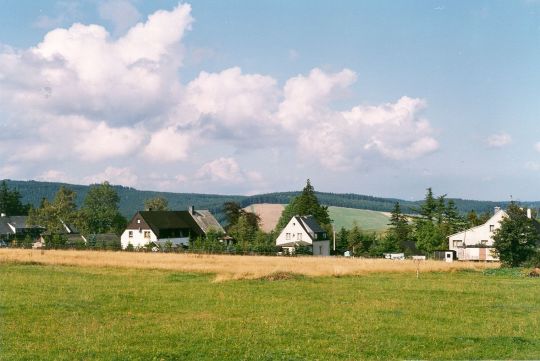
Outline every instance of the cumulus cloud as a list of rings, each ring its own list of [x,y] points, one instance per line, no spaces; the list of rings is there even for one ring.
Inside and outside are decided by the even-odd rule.
[[[496,148],[500,148],[508,145],[512,143],[512,138],[509,134],[502,132],[503,133],[499,133],[493,134],[491,135],[486,138],[486,143],[489,147]]]
[[[184,160],[187,158],[189,147],[191,142],[192,136],[188,134],[179,132],[173,128],[169,127],[158,131],[153,134],[149,143],[145,149],[145,155],[152,160],[162,162],[172,162]]]
[[[140,19],[141,15],[137,9],[129,1],[123,0],[114,0],[110,1],[105,1],[99,5],[98,10],[100,17],[111,22],[114,26],[114,32],[117,34],[122,34],[138,21]]]
[[[37,179],[42,181],[57,182],[64,182],[68,183],[73,181],[74,179],[63,171],[52,169],[51,169],[44,172],[37,176]]]
[[[136,186],[138,182],[138,176],[133,173],[129,167],[115,167],[109,166],[102,172],[93,175],[87,176],[83,179],[83,183],[92,184],[101,183],[107,181],[113,184],[119,184],[127,186]]]
[[[73,175],[74,181],[100,182],[106,179],[130,186],[152,180],[172,189],[176,184],[207,181],[240,185],[249,183],[262,184],[265,159],[258,159],[259,170],[244,170],[236,158],[215,156],[227,152],[249,154],[254,148],[279,149],[288,164],[294,166],[299,160],[329,169],[345,171],[358,167],[368,158],[396,160],[414,159],[436,151],[439,146],[429,121],[421,115],[427,105],[424,99],[404,96],[392,102],[372,105],[362,104],[338,110],[333,104],[345,95],[350,96],[358,75],[349,68],[330,73],[317,67],[280,83],[270,75],[243,72],[239,66],[215,72],[201,71],[193,80],[182,83],[179,76],[186,53],[182,41],[193,22],[190,4],[180,4],[170,11],[159,10],[137,24],[140,14],[128,0],[111,0],[98,5],[101,17],[113,23],[116,37],[101,25],[76,23],[67,28],[58,28],[48,32],[40,43],[27,49],[0,48],[0,111],[8,113],[13,121],[7,128],[8,136],[0,142],[0,167],[11,174],[20,170],[13,165],[43,163],[43,167],[30,176],[46,179],[71,179],[48,162],[70,161],[83,169],[86,165],[106,167],[104,171],[90,176]],[[157,165],[170,169],[170,174],[152,178],[145,175]],[[105,162],[114,158],[115,164],[137,162],[138,168],[112,167]],[[180,175],[176,179],[171,174],[186,174],[187,166],[195,176],[190,178]],[[20,150],[14,153],[9,151],[16,145]]]
[[[0,54],[0,96],[4,102],[15,108],[31,107],[50,114],[81,115],[89,118],[107,119],[110,123],[131,124],[160,115],[176,101],[180,84],[176,73],[183,55],[180,41],[191,25],[190,5],[180,5],[171,11],[159,11],[148,17],[146,22],[135,25],[124,36],[114,41],[103,26],[74,24],[68,29],[55,29],[46,34],[42,42],[36,46],[26,50],[5,49]]]
[[[206,163],[200,167],[196,174],[196,178],[200,180],[208,180],[216,182],[235,183],[240,183],[249,181],[254,182],[261,181],[262,177],[258,172],[250,171],[246,172],[242,171],[238,163],[234,158],[228,157],[222,157]]]
[[[540,171],[540,164],[539,162],[531,161],[527,161],[525,164],[525,168],[532,171]]]

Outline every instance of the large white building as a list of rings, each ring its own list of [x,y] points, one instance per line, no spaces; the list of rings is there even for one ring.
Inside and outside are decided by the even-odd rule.
[[[500,208],[496,207],[493,215],[486,223],[449,236],[449,249],[456,252],[457,259],[471,261],[498,261],[499,259],[495,254],[493,246],[494,241],[493,236],[495,231],[500,227],[500,223],[503,219],[503,218],[508,216],[506,212]]]
[[[311,247],[314,255],[328,256],[330,254],[329,241],[326,232],[322,229],[313,216],[293,216],[276,240],[276,245],[283,248],[290,253],[294,253],[296,248],[299,246],[306,246]]]

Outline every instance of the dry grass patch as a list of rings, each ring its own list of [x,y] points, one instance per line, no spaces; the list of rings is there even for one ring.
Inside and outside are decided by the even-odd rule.
[[[59,250],[48,250],[44,251],[17,249],[0,249],[0,263],[16,263],[79,266],[90,267],[112,267],[150,269],[159,269],[177,271],[216,274],[216,281],[235,279],[261,279],[281,274],[289,274],[309,276],[341,276],[391,272],[396,273],[410,272],[415,274],[418,264],[411,260],[399,261],[379,259],[345,258],[323,257],[289,257],[210,255],[122,252]],[[420,262],[420,272],[451,272],[459,270],[480,270],[499,267],[499,263],[461,262],[448,263],[440,261],[428,261]]]

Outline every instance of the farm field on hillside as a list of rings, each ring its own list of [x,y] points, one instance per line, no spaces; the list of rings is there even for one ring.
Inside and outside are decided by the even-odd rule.
[[[540,288],[537,280],[501,274],[488,275],[478,271],[437,272],[422,274],[419,279],[408,273],[383,273],[343,277],[310,277],[296,276],[286,279],[233,280],[215,283],[212,275],[149,269],[18,264],[3,261],[0,265],[1,360],[273,360],[448,359],[540,359]]]
[[[343,227],[349,229],[353,227],[355,223],[363,230],[373,232],[383,232],[388,228],[389,216],[388,212],[382,212],[369,210],[330,206],[329,211],[330,218],[335,221],[336,232]],[[261,218],[261,229],[268,232],[274,229],[280,217],[285,205],[275,204],[254,204],[244,208],[247,211],[257,213]]]
[[[337,232],[342,226],[349,230],[354,226],[355,222],[364,231],[378,232],[383,232],[388,228],[389,218],[389,214],[385,212],[381,212],[368,210],[348,208],[330,206],[329,209],[330,218],[335,221],[335,228]]]

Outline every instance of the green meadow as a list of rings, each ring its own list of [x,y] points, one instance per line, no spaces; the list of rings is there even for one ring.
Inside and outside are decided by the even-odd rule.
[[[356,223],[362,230],[370,232],[376,232],[378,233],[383,232],[388,228],[389,216],[388,216],[381,212],[369,210],[338,207],[330,206],[328,209],[330,217],[335,221],[334,225],[337,233],[342,227],[350,230]]]
[[[411,273],[394,273],[349,277],[277,277],[270,279],[214,282],[214,276],[165,271],[112,268],[92,268],[0,263],[0,360],[334,360],[391,359],[540,359],[540,281],[512,273],[493,271],[479,272],[425,273],[418,279]]]

